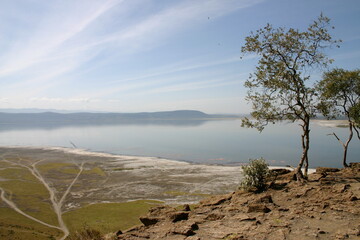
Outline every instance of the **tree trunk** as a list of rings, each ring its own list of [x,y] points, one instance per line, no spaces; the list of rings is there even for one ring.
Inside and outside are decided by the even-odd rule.
[[[351,122],[349,122],[349,129],[350,133],[347,141],[344,145],[343,163],[343,167],[346,168],[348,167],[348,164],[346,162],[347,158],[347,154],[348,146],[351,140],[352,140],[353,134],[353,123]]]
[[[309,128],[310,122],[310,118],[308,117],[306,117],[302,125],[303,133],[301,137],[302,141],[302,146],[303,152],[299,163],[295,171],[296,176],[297,180],[303,182],[306,177],[307,179],[308,167],[308,159],[309,141],[310,143],[309,134],[310,130]],[[304,164],[305,162],[305,168],[304,175],[301,170]]]
[[[348,145],[344,146],[343,161],[343,167],[345,168],[349,167],[347,163],[346,164],[347,152],[347,148],[348,150],[347,146]]]
[[[352,140],[353,134],[353,124],[350,120],[349,123],[349,131],[350,133],[347,141],[345,142],[347,143],[343,143],[339,137],[333,132],[333,134],[343,147],[344,148],[343,157],[343,167],[345,168],[349,167],[346,161],[347,161],[347,154],[348,146],[351,140]]]
[[[308,169],[309,165],[308,158],[308,154],[306,154],[307,156],[305,160],[304,167],[304,176],[307,180],[308,176]],[[309,147],[308,148],[309,150]]]

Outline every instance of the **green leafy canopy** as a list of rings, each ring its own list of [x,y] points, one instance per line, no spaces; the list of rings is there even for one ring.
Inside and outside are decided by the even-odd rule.
[[[360,70],[355,70],[351,71],[338,68],[336,68],[323,74],[323,79],[318,83],[317,87],[320,94],[321,104],[320,102],[319,107],[323,114],[329,118],[334,118],[340,116],[348,116],[350,121],[351,120],[359,123],[360,117]]]
[[[250,53],[254,53],[260,56],[255,72],[251,74],[245,85],[248,89],[246,100],[252,103],[253,110],[251,114],[255,121],[251,121],[247,118],[243,120],[242,126],[250,127],[254,127],[262,131],[267,124],[282,120],[289,120],[294,121],[299,119],[304,120],[308,117],[312,117],[315,113],[314,99],[315,95],[315,88],[307,86],[306,82],[311,78],[306,73],[311,68],[328,66],[333,60],[327,57],[323,50],[331,45],[341,42],[333,40],[328,31],[330,19],[321,14],[316,21],[309,25],[306,31],[301,31],[297,29],[274,28],[269,23],[263,28],[251,33],[245,40],[246,42],[241,50],[243,54]]]

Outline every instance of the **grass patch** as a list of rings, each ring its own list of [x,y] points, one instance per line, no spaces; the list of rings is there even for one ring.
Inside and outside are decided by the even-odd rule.
[[[84,174],[94,174],[104,177],[106,177],[106,173],[99,167],[95,167],[90,170],[87,170],[82,173]]]
[[[38,164],[37,167],[40,171],[44,171],[44,172],[52,170],[62,169],[65,168],[74,167],[74,164],[68,163],[56,162],[54,163],[50,163]]]
[[[71,232],[84,228],[84,226],[88,226],[92,229],[95,229],[103,233],[114,232],[120,230],[124,230],[136,225],[140,224],[139,216],[146,214],[150,208],[163,202],[148,200],[139,200],[137,201],[122,203],[109,203],[91,204],[82,208],[67,212],[63,216],[65,221]]]
[[[180,196],[189,195],[189,193],[177,191],[168,191],[164,192],[164,194],[174,196]]]
[[[10,167],[14,166],[13,165],[7,162],[1,161],[0,159],[0,168]]]
[[[46,173],[52,172],[53,173],[57,172],[58,173],[75,175],[79,173],[79,167],[74,164],[68,163],[45,163],[47,164],[42,164],[36,167],[41,171],[41,172]],[[93,167],[92,169],[83,171],[82,174],[95,174],[104,177],[106,177],[106,173],[99,167]]]
[[[23,211],[28,214],[38,219],[50,224],[56,225],[58,224],[56,215],[53,211],[52,207],[49,200],[49,194],[46,188],[41,184],[37,182],[33,182],[17,180],[13,180],[9,181],[1,181],[0,186],[6,190],[7,196],[9,198]]]
[[[39,165],[37,165],[37,169],[41,172],[46,173],[52,172],[56,172],[66,174],[76,175],[79,171],[79,169],[75,164],[67,163],[55,162],[57,163],[47,163]]]
[[[44,240],[57,239],[62,236],[62,232],[55,229],[44,226],[25,217],[11,209],[6,207],[1,207],[5,204],[0,200],[0,239],[16,239],[39,240]]]
[[[114,168],[111,170],[115,171],[128,171],[137,169],[141,169],[152,168],[152,166],[140,166],[136,168],[122,168],[124,167]]]
[[[25,168],[17,167],[10,167],[12,168],[2,169],[0,171],[0,177],[5,178],[3,179],[16,180],[33,181],[37,181],[37,180],[30,172],[30,171]]]
[[[48,200],[49,198],[49,194],[46,188],[32,175],[28,169],[11,165],[6,165],[10,168],[0,170],[0,177],[8,180],[4,181],[0,181],[0,185],[6,192],[6,196],[14,202],[24,212],[38,219],[50,224],[57,225],[57,218]],[[41,240],[46,239],[58,239],[62,233],[58,230],[51,228],[45,226],[25,217],[8,207],[7,204],[0,200],[0,239],[26,239],[33,240],[37,239]]]
[[[130,170],[134,170],[134,168],[115,168],[111,170],[116,171],[123,171]]]

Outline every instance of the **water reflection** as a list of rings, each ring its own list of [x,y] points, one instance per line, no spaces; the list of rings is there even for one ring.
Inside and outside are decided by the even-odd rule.
[[[75,121],[43,122],[29,121],[9,123],[0,123],[0,131],[7,131],[23,129],[24,130],[35,129],[39,129],[52,130],[67,127],[88,127],[105,126],[114,125],[112,126],[121,125],[140,125],[144,126],[148,125],[161,126],[182,126],[195,127],[203,124],[208,120],[185,120],[155,119],[125,119],[123,120],[112,120],[104,121],[100,120],[84,121]]]
[[[251,158],[263,157],[272,165],[286,165],[297,166],[301,153],[300,136],[301,132],[298,124],[281,123],[269,126],[261,133],[253,129],[240,128],[240,120],[229,120],[225,121],[215,120],[211,121],[201,120],[158,120],[105,122],[91,122],[85,123],[79,122],[33,123],[21,124],[17,123],[9,124],[0,124],[0,145],[5,146],[13,145],[28,146],[55,146],[72,147],[71,142],[80,148],[117,154],[161,157],[197,163],[216,164],[239,164],[247,162]],[[346,139],[348,132],[346,128],[330,128],[311,123],[310,167],[318,166],[341,167],[342,147],[335,139],[327,134],[335,131],[341,139]],[[349,147],[349,162],[359,161],[360,153],[359,141],[352,140]]]

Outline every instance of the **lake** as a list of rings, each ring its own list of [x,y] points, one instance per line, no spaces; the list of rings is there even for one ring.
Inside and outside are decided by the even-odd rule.
[[[263,157],[270,165],[277,166],[291,165],[296,167],[301,154],[300,138],[301,130],[297,123],[280,123],[269,126],[261,133],[253,129],[240,128],[241,120],[222,120],[200,121],[191,120],[169,121],[151,121],[130,123],[86,125],[75,125],[58,123],[47,125],[30,125],[0,124],[0,146],[50,146],[73,147],[72,142],[76,147],[93,151],[124,155],[152,156],[203,164],[222,164],[226,165],[246,163],[250,159]],[[311,123],[311,143],[309,156],[310,167],[324,166],[331,167],[341,167],[343,148],[333,136],[328,136],[329,133],[336,132],[340,138],[346,139],[348,132],[348,128],[336,128],[321,126],[316,120]],[[354,138],[349,147],[348,162],[359,161],[360,151],[360,141]]]

